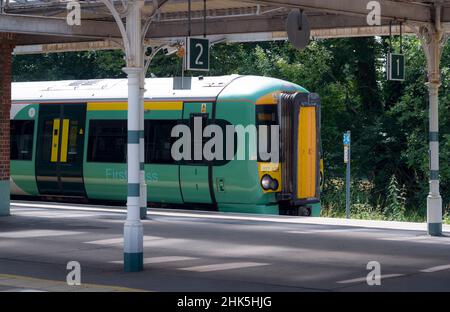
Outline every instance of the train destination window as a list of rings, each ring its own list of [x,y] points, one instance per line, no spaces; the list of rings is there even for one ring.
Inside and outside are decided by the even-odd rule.
[[[126,163],[127,135],[127,120],[91,120],[89,126],[89,133],[88,150],[87,161],[92,162],[121,163]]]
[[[258,162],[267,162],[267,160],[261,159],[260,150],[260,139],[266,140],[267,144],[267,152],[271,153],[272,139],[273,135],[271,126],[278,125],[278,116],[277,105],[256,105],[256,125],[258,128],[257,144],[258,148]],[[267,126],[267,132],[263,132],[259,126]]]
[[[11,128],[10,133],[11,133],[10,148],[11,153],[10,158],[12,160],[32,160],[33,141],[34,125],[34,120],[12,120],[10,123]]]
[[[145,163],[164,164],[172,164],[176,161],[172,158],[171,151],[172,145],[176,138],[171,137],[171,131],[177,124],[177,120],[145,120]]]

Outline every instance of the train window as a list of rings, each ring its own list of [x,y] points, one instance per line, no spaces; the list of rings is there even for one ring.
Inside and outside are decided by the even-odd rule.
[[[145,120],[145,163],[164,164],[172,164],[176,162],[172,157],[171,153],[171,149],[172,145],[176,138],[171,137],[171,131],[177,124],[177,120]]]
[[[89,136],[87,161],[92,162],[121,163],[126,163],[127,135],[127,120],[91,120],[89,126]]]
[[[278,116],[277,105],[256,105],[256,127],[263,126],[268,126],[267,131],[265,138],[267,145],[268,150],[270,151],[271,145],[271,139],[272,135],[270,126],[274,125],[278,125]],[[257,139],[258,153],[258,161],[261,162],[267,162],[261,159],[260,156],[259,145],[260,147],[259,140],[260,138],[258,133]]]
[[[189,125],[191,132],[191,150],[192,154],[190,164],[202,165],[200,164],[206,165],[207,161],[202,157],[204,157],[203,153],[203,149],[205,145],[210,139],[202,135],[199,139],[195,134],[195,122],[199,122],[200,119],[202,127],[201,130],[203,135],[206,126],[210,123],[208,119],[208,114],[204,113],[198,114],[194,113],[190,115]],[[197,150],[201,151],[201,155],[202,159],[195,159],[195,151]]]
[[[11,134],[10,147],[11,154],[10,157],[11,160],[32,160],[33,141],[34,125],[34,120],[12,120],[10,123],[11,128],[10,133]]]
[[[77,140],[79,132],[79,121],[77,120],[70,120],[69,132],[68,145],[68,162],[75,162],[77,159],[78,152],[77,147]]]

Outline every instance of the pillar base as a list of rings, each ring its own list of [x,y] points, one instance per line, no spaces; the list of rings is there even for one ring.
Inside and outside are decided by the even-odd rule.
[[[141,222],[138,218],[137,220],[127,220],[124,227],[124,268],[125,272],[137,272],[143,270],[143,227]],[[132,207],[138,212],[139,207]],[[135,216],[138,217],[138,215]]]
[[[141,252],[139,253],[124,253],[124,271],[127,272],[138,272],[143,271],[143,253]]]
[[[8,180],[6,181],[0,181],[0,216],[9,216],[10,214],[10,181]]]
[[[442,236],[442,197],[439,195],[429,195],[427,198],[427,215],[428,231],[429,235],[434,236]]]
[[[442,223],[428,223],[428,234],[432,236],[442,236]]]
[[[147,219],[147,187],[145,179],[144,180],[145,175],[145,171],[143,171],[141,166],[141,170],[140,175],[141,175],[140,186],[140,220]],[[141,144],[144,145],[144,143]],[[142,162],[141,165],[142,167]]]

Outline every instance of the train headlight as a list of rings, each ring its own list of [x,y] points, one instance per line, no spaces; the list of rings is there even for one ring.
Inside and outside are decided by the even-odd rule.
[[[271,184],[273,183],[273,179],[268,175],[267,174],[263,176],[261,180],[261,185],[263,189],[267,191],[267,190],[271,189]]]
[[[270,185],[272,190],[276,191],[278,189],[279,185],[279,184],[278,180],[274,179],[273,178],[271,185]]]
[[[275,191],[278,189],[279,185],[279,184],[278,180],[272,178],[270,175],[266,174],[262,177],[261,181],[261,185],[262,187],[265,191],[271,190]]]

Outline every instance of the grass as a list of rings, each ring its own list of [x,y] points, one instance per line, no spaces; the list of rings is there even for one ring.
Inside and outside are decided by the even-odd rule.
[[[371,196],[373,186],[370,182],[358,180],[352,182],[351,191],[351,205],[350,210],[352,219],[386,220],[395,221],[426,222],[426,213],[424,210],[406,206],[405,190],[399,186],[394,176],[390,179],[389,187],[384,195],[374,202]],[[343,179],[329,179],[325,184],[322,193],[322,209],[321,216],[326,217],[345,218],[346,214],[345,209],[345,185]],[[450,207],[446,207],[443,222],[450,225]]]

